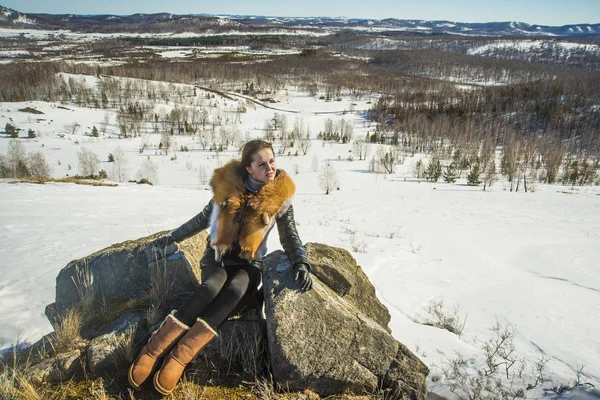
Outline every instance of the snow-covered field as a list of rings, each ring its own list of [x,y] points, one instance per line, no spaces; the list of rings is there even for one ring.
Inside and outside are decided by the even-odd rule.
[[[265,124],[276,112],[286,116],[289,129],[299,120],[309,129],[313,144],[306,155],[278,155],[278,165],[291,173],[297,185],[295,208],[299,233],[305,242],[320,242],[350,250],[376,287],[378,295],[392,314],[391,327],[396,338],[415,352],[431,369],[429,389],[441,395],[452,397],[441,371],[458,352],[466,358],[469,371],[485,368],[483,345],[495,336],[491,328],[497,323],[514,330],[515,355],[526,362],[521,383],[533,383],[532,367],[543,357],[547,360],[546,375],[550,380],[544,387],[572,382],[576,369],[583,367],[584,380],[600,384],[600,268],[600,188],[538,185],[534,193],[508,192],[506,183],[498,182],[488,192],[479,187],[467,187],[463,180],[455,184],[419,182],[411,173],[418,157],[407,157],[392,176],[368,173],[368,161],[347,161],[351,145],[323,143],[315,138],[327,119],[352,121],[355,137],[375,129],[356,111],[369,108],[368,99],[326,102],[291,89],[276,94],[278,102],[269,106],[296,112],[275,111],[243,100],[212,99],[211,118],[224,117],[228,129],[237,131],[240,138],[261,137]],[[118,139],[115,112],[40,102],[0,103],[0,127],[10,122],[23,129],[20,140],[28,151],[43,151],[55,177],[78,173],[77,153],[83,146],[95,152],[108,172],[107,155],[118,146],[126,153],[131,179],[148,156],[158,168],[158,186],[120,183],[118,187],[95,187],[56,183],[41,185],[0,181],[0,342],[7,346],[19,340],[35,341],[52,329],[44,316],[44,307],[54,300],[55,275],[69,262],[117,242],[137,238],[161,230],[174,228],[200,211],[212,194],[199,177],[202,167],[209,171],[237,155],[233,147],[215,156],[190,136],[176,136],[176,149],[186,145],[190,151],[161,155],[156,149],[161,135],[151,133],[138,138]],[[422,323],[432,321],[427,309],[432,301],[442,301],[451,313],[455,308],[465,325],[461,336]],[[340,190],[324,196],[312,165],[329,160],[339,174]],[[95,139],[88,135],[92,126],[100,126],[108,113],[106,133]],[[248,108],[236,122],[231,111],[241,104]],[[0,139],[0,154],[6,154],[9,140],[4,134]],[[280,249],[276,233],[270,236],[269,250]],[[526,393],[529,398],[544,396],[540,386]],[[46,113],[37,115],[17,111],[28,106]],[[29,128],[39,133],[37,139],[24,139]],[[206,94],[199,89],[194,104],[197,108]],[[82,127],[69,134],[75,121]],[[149,144],[140,154],[142,140]],[[162,104],[167,112],[173,104]],[[92,86],[96,78],[87,78]]]

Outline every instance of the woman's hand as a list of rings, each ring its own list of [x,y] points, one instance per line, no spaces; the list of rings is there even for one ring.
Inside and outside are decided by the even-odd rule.
[[[302,292],[306,292],[312,288],[312,279],[309,270],[305,264],[300,263],[293,266],[296,273],[295,278],[300,284],[299,290]]]

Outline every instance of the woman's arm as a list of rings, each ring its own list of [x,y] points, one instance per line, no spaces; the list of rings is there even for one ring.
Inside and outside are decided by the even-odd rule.
[[[211,199],[201,212],[195,216],[193,218],[176,229],[171,233],[171,237],[174,242],[179,242],[205,229],[209,226],[210,219],[213,207],[214,201],[215,200]]]
[[[310,271],[310,265],[307,259],[304,247],[297,231],[294,216],[293,207],[291,204],[287,211],[282,216],[277,219],[277,223],[280,241],[285,252],[294,267],[299,264],[304,264]]]

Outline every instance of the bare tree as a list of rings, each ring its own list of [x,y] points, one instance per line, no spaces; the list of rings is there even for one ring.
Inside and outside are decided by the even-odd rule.
[[[359,158],[360,161],[365,160],[368,156],[369,151],[369,147],[368,145],[364,140],[356,139],[353,143],[352,147],[353,151]]]
[[[394,167],[397,161],[398,157],[397,150],[393,146],[387,149],[383,146],[379,146],[376,155],[375,159],[376,169],[379,172],[384,172],[388,174],[394,174]]]
[[[331,190],[339,188],[339,181],[338,176],[336,171],[330,162],[325,162],[325,165],[321,169],[318,176],[320,188],[325,191],[325,194],[328,195]]]
[[[29,154],[28,161],[29,171],[31,176],[38,177],[46,177],[50,175],[50,168],[44,156],[41,152],[34,152]]]
[[[160,144],[160,149],[164,151],[166,156],[172,147],[174,143],[172,136],[169,131],[166,130],[162,132]]]
[[[313,172],[317,172],[318,170],[319,164],[319,160],[317,156],[318,155],[314,155],[314,156],[311,162],[311,169]]]
[[[19,140],[15,139],[10,139],[8,144],[7,157],[7,165],[10,175],[15,177],[24,176],[28,176],[27,167],[27,162],[26,153],[25,149],[23,145]]]
[[[198,170],[198,180],[200,184],[205,185],[208,181],[208,175],[206,167],[202,164],[200,164]]]
[[[486,187],[491,187],[494,182],[496,179],[496,165],[494,160],[492,159],[487,165],[486,169],[484,171],[484,192],[486,189]]]
[[[423,176],[425,169],[425,167],[421,159],[419,159],[416,163],[414,167],[414,175],[419,179]]]
[[[300,148],[304,156],[305,155],[306,155],[309,149],[311,148],[312,144],[311,140],[310,139],[310,135],[308,132],[304,137],[299,140],[299,142]]]
[[[81,148],[78,154],[79,174],[86,177],[89,176],[93,176],[97,174],[99,170],[100,161],[98,157],[95,153],[90,150],[86,148]]]
[[[81,125],[77,122],[75,122],[73,123],[64,125],[64,130],[73,135],[76,134],[79,129]]]
[[[145,179],[150,182],[154,184],[158,184],[158,167],[152,161],[149,156],[144,161],[137,172],[136,175],[137,180]]]
[[[128,173],[128,161],[125,154],[119,146],[117,146],[112,153],[114,160],[111,168],[110,175],[111,179],[117,181],[122,182],[126,180]]]

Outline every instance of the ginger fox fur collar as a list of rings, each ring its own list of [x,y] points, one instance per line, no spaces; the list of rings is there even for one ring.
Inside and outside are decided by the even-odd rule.
[[[213,192],[214,205],[211,220],[211,224],[217,225],[211,228],[211,245],[215,250],[216,261],[221,261],[223,254],[232,248],[233,244],[237,241],[241,250],[238,257],[249,260],[259,260],[258,251],[276,220],[288,210],[295,192],[295,185],[287,173],[283,170],[279,169],[274,180],[267,183],[255,194],[246,189],[241,173],[243,168],[238,160],[232,160],[222,167],[215,169],[214,174],[210,182]]]

